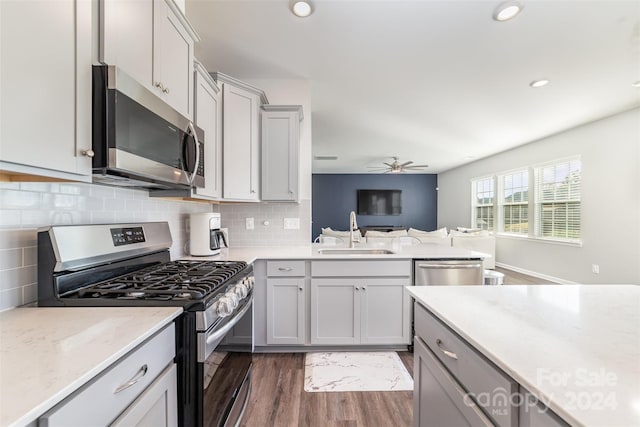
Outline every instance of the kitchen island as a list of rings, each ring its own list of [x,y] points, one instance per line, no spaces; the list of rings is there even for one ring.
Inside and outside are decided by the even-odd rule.
[[[447,331],[467,344],[505,375],[506,380],[515,382],[518,395],[532,394],[540,405],[550,408],[561,419],[557,425],[620,426],[640,426],[640,286],[628,285],[535,285],[531,286],[435,287],[409,287],[409,292],[416,301],[416,313],[422,310],[428,315],[424,328],[439,328],[438,333],[446,335]],[[427,343],[417,330],[416,335],[433,349],[432,353],[445,362],[450,359],[443,351],[453,352],[445,339]],[[526,415],[520,406],[520,426]],[[419,390],[418,378],[415,391]]]

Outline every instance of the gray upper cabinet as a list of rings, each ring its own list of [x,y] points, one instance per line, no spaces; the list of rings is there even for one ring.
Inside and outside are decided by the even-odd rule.
[[[264,105],[261,113],[262,155],[262,190],[261,199],[267,201],[299,201],[299,196],[300,162],[299,155],[300,133],[300,125],[303,118],[302,106],[284,106]]]
[[[145,86],[186,117],[193,118],[193,83],[194,43],[200,40],[179,9],[172,0],[102,0],[100,18],[100,61],[107,64],[115,65]]]
[[[222,86],[223,98],[223,199],[227,200],[248,201],[260,201],[260,185],[259,181],[260,159],[259,113],[261,104],[267,103],[264,92],[247,84],[221,73],[213,73],[214,79]]]
[[[194,120],[197,126],[203,130],[205,135],[205,187],[193,189],[193,197],[217,200],[222,197],[222,105],[221,100],[222,94],[218,86],[201,64],[195,63],[195,107]]]
[[[91,112],[91,2],[68,0],[54,1],[38,1],[0,1],[0,62],[3,68],[0,77],[0,175],[5,175],[5,179],[13,179],[13,174],[27,174],[47,177],[89,182],[91,178]]]

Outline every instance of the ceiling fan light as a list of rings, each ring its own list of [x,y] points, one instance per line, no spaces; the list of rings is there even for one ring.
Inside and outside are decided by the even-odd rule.
[[[538,79],[540,80],[535,80],[531,82],[530,82],[529,86],[533,88],[538,88],[546,86],[549,82],[549,80],[547,79]]]
[[[500,4],[494,11],[493,18],[495,20],[501,22],[507,21],[514,18],[516,16],[522,11],[523,6],[519,2],[513,1],[509,1]]]
[[[312,14],[312,9],[311,4],[307,1],[297,1],[293,4],[292,9],[292,11],[296,16],[301,17],[307,17]]]

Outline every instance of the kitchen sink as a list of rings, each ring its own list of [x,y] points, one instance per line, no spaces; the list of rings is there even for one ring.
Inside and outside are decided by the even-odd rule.
[[[332,255],[336,255],[340,254],[345,255],[362,255],[366,254],[373,255],[390,254],[394,254],[394,252],[390,250],[386,249],[374,248],[332,248],[330,249],[319,249],[318,252],[319,254]]]

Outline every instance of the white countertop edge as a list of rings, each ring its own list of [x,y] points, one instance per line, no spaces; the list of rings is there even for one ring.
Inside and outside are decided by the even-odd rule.
[[[77,378],[67,386],[61,389],[46,400],[42,402],[23,415],[9,423],[7,427],[19,427],[28,425],[37,419],[94,378],[121,358],[137,347],[151,336],[168,326],[170,322],[179,316],[183,311],[181,307],[176,307],[175,312],[158,322],[135,340],[120,349],[81,376]]]

